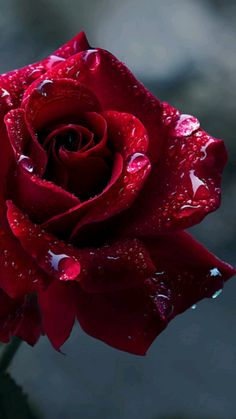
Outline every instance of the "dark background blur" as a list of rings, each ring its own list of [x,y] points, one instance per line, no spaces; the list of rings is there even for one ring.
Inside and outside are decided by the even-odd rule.
[[[193,113],[200,119],[204,128],[212,134],[225,140],[229,153],[229,161],[224,177],[223,201],[221,209],[192,230],[196,237],[221,257],[232,263],[236,263],[235,247],[236,219],[236,169],[235,165],[236,149],[235,133],[236,127],[236,0],[177,0],[96,0],[91,1],[67,0],[0,0],[0,68],[2,72],[27,64],[48,54],[82,29],[86,31],[91,45],[109,49],[129,66],[136,75],[161,99],[169,101],[186,113]],[[24,344],[12,367],[12,373],[30,394],[31,398],[45,419],[159,419],[173,418],[188,419],[236,419],[236,287],[234,279],[227,286],[219,299],[202,301],[197,307],[174,320],[165,332],[158,338],[145,358],[133,356],[117,351],[85,335],[77,329],[64,348],[66,356],[58,355],[43,337],[35,350]]]

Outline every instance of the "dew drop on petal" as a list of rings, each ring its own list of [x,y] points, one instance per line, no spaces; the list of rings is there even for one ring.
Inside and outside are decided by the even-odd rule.
[[[191,216],[196,213],[200,208],[201,210],[201,205],[195,205],[185,204],[179,208],[178,212],[175,213],[174,216],[177,219],[179,219]]]
[[[191,307],[191,309],[195,310],[197,307],[196,303],[195,305],[194,303]]]
[[[134,153],[130,158],[127,167],[127,172],[132,173],[132,174],[137,172],[143,169],[148,166],[149,166],[150,163],[149,160],[145,154],[141,153]]]
[[[47,69],[50,69],[56,65],[64,61],[65,61],[65,59],[59,56],[54,55],[50,55],[45,62],[45,65]]]
[[[222,292],[224,290],[220,289],[216,291],[211,297],[212,299],[216,299]]]
[[[48,91],[49,87],[54,83],[52,82],[54,81],[46,79],[48,80],[44,80],[38,85],[37,89],[38,93],[41,93],[39,94],[45,97],[47,97],[48,93]]]
[[[51,266],[52,271],[60,272],[61,273],[60,280],[64,280],[65,281],[74,279],[79,275],[81,268],[80,263],[74,258],[66,254],[57,254],[50,250],[48,252],[48,260]]]
[[[100,63],[100,58],[96,49],[91,49],[86,51],[85,51],[83,55],[83,60],[88,66],[91,71],[92,71],[96,70]]]
[[[27,156],[22,154],[18,159],[18,161],[17,161],[21,166],[22,167],[27,171],[31,173],[33,173],[35,168],[33,163],[30,157]]]
[[[45,71],[43,68],[34,68],[29,74],[28,72],[28,76],[31,81],[33,81],[39,78]]]
[[[13,105],[10,93],[5,89],[4,88],[0,88],[0,98],[1,98],[0,100],[5,102],[5,104],[9,107],[13,106]]]
[[[209,273],[210,277],[215,277],[213,278],[217,277],[221,277],[222,275],[218,269],[218,268],[215,267],[215,268],[210,269]]]
[[[194,170],[190,170],[190,178],[192,186],[193,197],[196,199],[204,199],[209,197],[210,193],[208,188],[206,184],[197,176],[196,175]]]
[[[182,114],[178,120],[173,125],[170,130],[170,135],[173,137],[181,138],[182,137],[189,136],[200,127],[200,123],[197,118],[194,117],[190,115],[184,114]]]

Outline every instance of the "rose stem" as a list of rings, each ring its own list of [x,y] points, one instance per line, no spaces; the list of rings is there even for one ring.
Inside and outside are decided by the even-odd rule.
[[[12,360],[14,356],[22,342],[22,340],[17,337],[13,337],[11,341],[5,348],[0,358],[0,372],[5,372],[11,363]]]

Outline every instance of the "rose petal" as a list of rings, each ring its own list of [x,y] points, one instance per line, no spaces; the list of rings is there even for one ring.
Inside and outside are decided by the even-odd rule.
[[[16,162],[25,165],[28,163],[28,169],[36,172],[41,176],[44,172],[46,167],[47,161],[47,155],[39,143],[37,138],[35,136],[31,136],[27,128],[25,121],[25,111],[21,108],[9,111],[4,119],[7,130],[8,136],[12,147]]]
[[[42,332],[41,325],[41,318],[35,300],[27,297],[19,299],[12,299],[0,289],[0,342],[8,343],[12,336],[17,336],[24,340],[29,344],[34,345],[37,341],[39,337]]]
[[[27,253],[23,249],[19,243],[12,234],[11,232],[1,228],[0,231],[0,286],[11,298],[17,298],[21,296],[34,291],[38,288],[43,286],[48,280],[47,276],[40,271],[37,265]]]
[[[75,294],[77,306],[77,317],[80,325],[86,333],[105,342],[113,347],[121,350],[139,355],[144,355],[156,336],[166,327],[166,323],[162,321],[157,311],[152,308],[152,301],[147,292],[146,286],[134,288],[123,291],[117,291],[113,293],[96,294],[83,292],[78,286]]]
[[[148,238],[144,240],[145,244],[149,250],[150,254],[158,269],[159,274],[158,278],[164,282],[171,294],[171,303],[173,307],[172,313],[172,317],[182,312],[200,300],[207,297],[212,297],[216,291],[223,288],[225,282],[236,273],[236,270],[226,263],[217,258],[186,232],[179,232],[159,236],[158,238]]]
[[[137,240],[133,239],[134,240],[124,240],[119,242],[115,242],[100,248],[88,249],[86,253],[84,251],[80,284],[85,291],[93,293],[108,293],[135,287],[140,286],[143,282],[143,280],[154,273],[156,269],[145,246]]]
[[[65,77],[77,80],[87,86],[98,98],[103,110],[113,110],[130,113],[139,118],[148,131],[150,141],[150,145],[148,155],[152,163],[158,160],[162,146],[163,136],[160,118],[161,116],[161,110],[159,101],[148,91],[144,87],[132,74],[123,63],[116,59],[113,55],[106,51],[101,49],[92,49],[80,53],[72,57],[65,62],[59,63],[56,67],[49,70],[46,76],[41,79],[53,79]],[[27,97],[34,87],[33,85],[26,93]]]
[[[13,233],[20,242],[24,250],[35,260],[39,267],[49,275],[62,281],[72,280],[77,278],[81,270],[80,262],[74,257],[73,252],[69,246],[43,231],[38,225],[32,223],[27,216],[20,211],[12,202],[8,201],[7,203],[8,209],[7,215],[10,226]]]
[[[121,220],[120,229],[125,236],[129,235],[139,237],[159,234],[168,230],[187,228],[199,222],[210,212],[214,211],[220,205],[220,191],[222,171],[227,157],[223,142],[212,137],[200,129],[195,130],[196,126],[190,118],[182,119],[182,123],[187,120],[193,133],[187,132],[187,136],[179,136],[172,137],[176,120],[178,125],[179,118],[170,118],[172,134],[167,134],[165,150],[163,148],[163,155],[158,166],[154,168],[142,192],[132,208],[130,214],[126,214],[126,219]],[[183,129],[187,129],[186,123]]]
[[[87,293],[78,288],[75,294],[77,299],[77,315],[80,325],[88,334],[102,340],[112,346],[122,350],[140,355],[144,355],[154,339],[167,325],[171,319],[204,297],[210,297],[236,272],[233,268],[219,260],[193,239],[186,233],[164,235],[157,240],[147,239],[146,244],[157,267],[156,273],[145,280],[143,286],[113,293]]]
[[[8,202],[8,220],[13,233],[20,242],[23,248],[47,274],[62,281],[66,281],[76,279],[80,281],[82,287],[86,290],[93,292],[109,292],[114,290],[127,288],[139,285],[141,281],[154,272],[155,268],[144,246],[138,240],[125,240],[107,245],[100,248],[87,248],[79,249],[58,240],[53,236],[42,230],[40,226],[32,223],[27,216],[17,209],[13,203]]]
[[[69,284],[65,284],[61,282],[53,281],[51,285],[46,290],[39,292],[39,304],[42,316],[42,322],[45,333],[48,337],[55,349],[59,350],[60,348],[70,335],[75,319],[76,313],[74,301],[74,287]]]
[[[99,111],[100,109],[100,105],[95,95],[87,87],[76,81],[71,79],[61,78],[58,80],[47,78],[30,88],[30,92],[25,94],[24,98],[21,106],[25,107],[26,121],[28,126],[39,135],[41,130],[45,130],[49,127],[57,124],[76,123],[86,112]]]

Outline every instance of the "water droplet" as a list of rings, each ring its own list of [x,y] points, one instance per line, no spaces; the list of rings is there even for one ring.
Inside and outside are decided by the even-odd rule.
[[[100,63],[100,58],[96,49],[91,49],[86,51],[85,51],[83,55],[83,59],[86,63],[91,71],[92,71],[96,70]]]
[[[197,307],[196,303],[195,305],[194,303],[191,307],[191,309],[195,310]]]
[[[121,258],[118,256],[107,256],[107,259],[110,260],[118,260]]]
[[[27,171],[31,173],[33,173],[35,168],[33,163],[31,159],[27,156],[22,154],[18,159],[18,163]]]
[[[200,205],[193,205],[188,204],[181,206],[178,211],[178,212],[174,214],[175,218],[180,219],[186,217],[188,217],[192,215],[198,211],[201,207]]]
[[[61,272],[60,280],[64,280],[65,281],[75,279],[79,274],[81,270],[81,267],[79,261],[74,258],[66,254],[57,254],[49,250],[48,253],[48,260],[50,264],[53,271]]]
[[[190,178],[192,186],[193,194],[194,198],[197,199],[204,199],[208,197],[209,197],[210,193],[208,188],[206,184],[197,176],[196,175],[194,170],[190,170]]]
[[[127,166],[127,172],[132,173],[132,174],[137,172],[143,169],[148,166],[149,166],[150,163],[148,158],[147,157],[147,156],[142,153],[134,153],[130,158],[130,159]]]
[[[210,144],[214,143],[214,140],[212,139],[210,139],[205,145],[200,148],[200,150],[203,154],[203,156],[199,159],[201,160],[205,160],[207,157],[207,150],[210,145]]]
[[[37,79],[46,71],[42,68],[36,68],[32,70],[28,75],[28,76],[32,81]]]
[[[51,80],[44,80],[38,85],[37,89],[38,93],[40,93],[42,96],[47,97],[48,93],[48,91],[50,87],[53,83],[53,81]]]
[[[211,298],[214,299],[215,299],[221,294],[223,290],[221,289],[218,290],[213,294]]]
[[[10,93],[5,89],[4,88],[0,88],[0,97],[3,98],[7,106],[9,107],[13,106],[13,103],[12,102]]]
[[[218,277],[220,276],[221,277],[222,275],[218,269],[219,268],[213,268],[211,269],[210,269],[209,273],[210,277],[215,277],[213,278]]]
[[[176,137],[180,138],[182,137],[189,136],[200,127],[200,123],[199,123],[198,119],[190,115],[184,114],[182,114],[178,120],[173,125],[170,130],[170,134],[172,137]]]
[[[156,307],[157,307],[159,315],[160,315],[163,320],[167,320],[171,315],[173,312],[174,308],[171,302],[170,296],[163,293],[157,293],[154,298],[154,302]]]
[[[59,56],[54,55],[50,55],[45,62],[45,65],[47,69],[50,69],[61,62],[65,61],[65,59]]]

